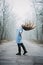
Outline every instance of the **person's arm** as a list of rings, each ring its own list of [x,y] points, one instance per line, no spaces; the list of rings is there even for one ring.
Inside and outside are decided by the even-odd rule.
[[[19,34],[21,35],[23,31],[23,29],[21,27]]]

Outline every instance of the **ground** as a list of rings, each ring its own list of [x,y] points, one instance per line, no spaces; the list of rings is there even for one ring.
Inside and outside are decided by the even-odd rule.
[[[5,43],[0,44],[0,65],[43,65],[43,44],[37,44],[36,42],[30,41],[25,41],[27,40],[23,41],[24,44],[28,52],[26,55],[23,55],[23,49],[22,51],[22,55],[20,56],[18,56],[16,55],[17,51],[17,45],[15,41],[13,41]]]

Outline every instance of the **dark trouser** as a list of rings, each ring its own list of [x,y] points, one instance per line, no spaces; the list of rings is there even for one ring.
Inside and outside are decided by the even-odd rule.
[[[18,42],[18,52],[21,53],[21,46],[23,49],[25,53],[26,51],[26,49],[23,43],[19,44]]]

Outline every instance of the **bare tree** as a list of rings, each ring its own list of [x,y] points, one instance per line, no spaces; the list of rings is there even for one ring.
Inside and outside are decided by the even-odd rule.
[[[36,27],[36,33],[37,33],[36,35],[37,35],[37,40],[42,40],[42,34],[43,32],[42,31],[43,31],[43,23],[42,23],[43,22],[43,7],[42,7],[42,4],[43,4],[42,0],[35,0],[33,1],[33,6],[34,6],[35,12],[36,13],[36,25],[38,26]],[[40,23],[40,26],[39,23]],[[40,3],[38,4],[38,3]],[[39,5],[40,4],[40,5]],[[42,22],[41,21],[42,21]],[[39,32],[40,31],[40,32]]]
[[[1,44],[1,40],[5,39],[6,35],[6,29],[5,29],[7,24],[9,15],[8,4],[6,4],[5,0],[2,0],[3,6],[2,10],[3,12],[3,24],[2,26],[0,21],[0,32],[1,30],[0,38],[0,42]]]

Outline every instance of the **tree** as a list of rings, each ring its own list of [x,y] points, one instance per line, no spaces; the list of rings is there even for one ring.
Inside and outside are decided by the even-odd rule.
[[[0,35],[0,42],[1,44],[1,40],[5,39],[6,35],[6,29],[5,29],[7,24],[9,15],[8,4],[6,4],[5,0],[2,0],[2,3],[0,4],[3,4],[2,10],[3,14],[3,21],[2,19],[3,22],[0,22],[0,32],[1,32]],[[1,24],[2,23],[2,26]]]

